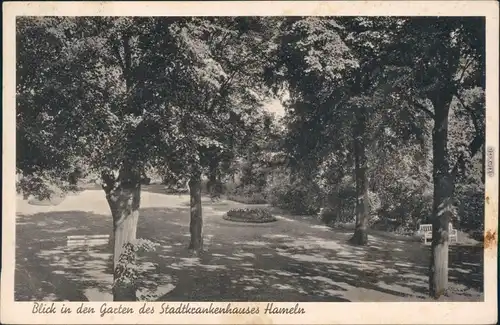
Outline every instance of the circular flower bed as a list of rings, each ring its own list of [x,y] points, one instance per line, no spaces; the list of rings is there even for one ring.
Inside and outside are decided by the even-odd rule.
[[[239,222],[254,223],[262,223],[273,222],[277,220],[268,210],[264,209],[250,209],[234,209],[230,210],[227,214],[223,216],[223,219],[231,221]]]

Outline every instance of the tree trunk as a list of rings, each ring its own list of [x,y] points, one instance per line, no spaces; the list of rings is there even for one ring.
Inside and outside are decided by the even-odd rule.
[[[127,245],[134,245],[136,237],[140,203],[140,177],[133,177],[133,175],[125,175],[122,173],[118,180],[114,181],[112,186],[105,187],[106,198],[111,210],[113,221],[113,234],[111,239],[113,243],[113,274],[114,278],[113,295],[114,301],[136,301],[136,289],[133,282],[120,281],[123,270],[130,263],[135,263],[135,254],[130,254],[127,259],[123,254]],[[111,184],[109,181],[105,183]]]
[[[356,109],[356,123],[353,134],[354,136],[354,148],[355,170],[356,194],[356,222],[354,234],[351,238],[350,242],[357,245],[367,245],[368,242],[367,229],[366,225],[369,211],[368,188],[369,184],[367,176],[366,139],[365,141],[366,118],[366,112],[364,108],[361,107]]]
[[[199,253],[202,251],[203,247],[202,229],[203,227],[202,212],[201,197],[201,174],[196,174],[198,175],[193,175],[189,181],[190,199],[190,230],[191,238],[189,246],[189,249]]]
[[[216,160],[212,158],[209,162],[209,172],[207,186],[207,191],[210,195],[215,190],[217,179],[217,168],[218,164]]]
[[[448,286],[448,236],[452,199],[454,184],[454,180],[450,172],[447,148],[448,136],[448,123],[449,107],[451,100],[451,96],[447,97],[446,92],[442,92],[442,97],[437,97],[433,103],[435,108],[433,138],[433,179],[434,187],[433,204],[432,223],[433,227],[432,234],[431,259],[429,277],[429,284],[430,296],[436,299],[445,294]]]

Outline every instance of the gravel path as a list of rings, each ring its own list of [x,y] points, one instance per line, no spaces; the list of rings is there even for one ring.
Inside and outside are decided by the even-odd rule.
[[[190,256],[186,248],[189,240],[189,197],[185,195],[167,195],[159,193],[158,187],[151,187],[142,192],[138,237],[153,240],[159,244],[157,251],[140,257],[147,271],[141,278],[142,294],[153,300],[170,301],[192,300],[197,301],[215,300],[234,301],[424,301],[427,288],[427,266],[429,258],[429,248],[419,243],[377,235],[369,236],[370,246],[357,247],[346,244],[352,231],[332,230],[310,217],[277,214],[278,221],[265,224],[242,224],[224,220],[221,216],[230,209],[251,206],[225,200],[213,202],[207,198],[203,199],[205,253],[198,257]],[[17,201],[16,262],[16,300],[111,300],[110,248],[106,247],[94,247],[83,250],[70,249],[66,244],[66,236],[84,234],[108,234],[111,226],[110,213],[102,190],[88,190],[76,195],[70,195],[58,206],[34,206],[21,199]],[[450,281],[451,295],[446,300],[459,301],[482,301],[482,248],[468,246],[452,246],[450,253]]]

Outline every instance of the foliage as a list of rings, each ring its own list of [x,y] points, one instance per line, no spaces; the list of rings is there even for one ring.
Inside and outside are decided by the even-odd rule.
[[[254,185],[248,185],[243,187],[239,187],[227,194],[227,199],[238,202],[248,204],[264,204],[268,202],[261,188]]]
[[[272,222],[277,220],[270,212],[269,210],[265,209],[232,209],[227,212],[227,214],[222,217],[226,220],[239,222],[256,223],[263,223]]]
[[[318,186],[314,183],[308,182],[304,179],[298,178],[295,179],[288,175],[284,174],[274,178],[271,184],[268,185],[266,197],[269,203],[273,205],[287,210],[295,214],[316,214],[319,210],[321,206],[321,192]]]
[[[17,39],[17,168],[21,178],[17,189],[46,198],[54,192],[47,184],[66,189],[77,179],[76,164],[85,173],[116,175],[113,179],[118,182],[133,174],[145,180],[144,174],[153,171],[163,177],[168,184],[183,184],[207,176],[208,191],[214,197],[224,192],[223,181],[238,173],[243,185],[228,192],[230,198],[252,202],[267,202],[298,214],[317,214],[322,207],[321,218],[329,224],[367,218],[369,226],[405,232],[431,220],[444,224],[450,214],[463,228],[483,228],[484,158],[485,122],[485,44],[484,19],[471,17],[297,17],[276,18],[254,17],[188,17],[176,18],[84,17],[18,18]],[[280,122],[264,111],[263,104],[272,96],[279,96],[287,110]]]
[[[124,245],[124,249],[119,258],[119,261],[115,268],[115,276],[113,286],[115,290],[123,290],[123,288],[128,288],[135,292],[137,288],[136,287],[137,280],[141,273],[145,272],[144,268],[141,265],[137,264],[137,252],[150,252],[155,250],[155,248],[158,244],[148,240],[142,239],[138,239],[133,242],[129,242]]]

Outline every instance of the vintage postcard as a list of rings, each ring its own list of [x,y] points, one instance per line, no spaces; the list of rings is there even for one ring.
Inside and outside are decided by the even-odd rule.
[[[3,192],[1,298],[1,323],[13,324],[496,324],[497,318],[499,4],[495,1],[348,1],[110,2],[3,2]]]

